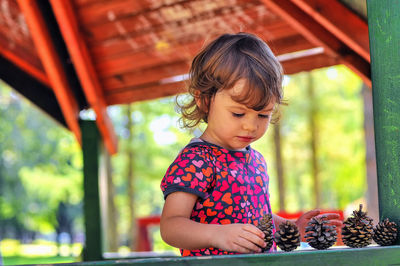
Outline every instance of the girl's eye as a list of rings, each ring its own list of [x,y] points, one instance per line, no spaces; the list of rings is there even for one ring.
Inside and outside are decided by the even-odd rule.
[[[265,119],[269,118],[269,115],[259,114],[259,117],[262,118],[267,118]]]
[[[240,113],[233,113],[231,114],[235,117],[241,117],[245,115],[241,113]]]

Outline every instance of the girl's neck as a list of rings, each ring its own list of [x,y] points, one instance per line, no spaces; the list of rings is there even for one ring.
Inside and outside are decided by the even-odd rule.
[[[219,147],[223,148],[229,151],[247,151],[247,148],[240,149],[236,150],[233,150],[229,148],[223,146],[217,143],[216,143],[207,136],[208,135],[203,133],[200,137],[197,138],[200,139],[200,140],[210,144],[215,145]]]
[[[218,143],[215,142],[213,138],[208,135],[210,134],[207,134],[207,130],[205,131],[204,131],[202,135],[198,138],[205,142],[219,146],[225,149],[230,150],[229,148],[225,147],[222,145]]]

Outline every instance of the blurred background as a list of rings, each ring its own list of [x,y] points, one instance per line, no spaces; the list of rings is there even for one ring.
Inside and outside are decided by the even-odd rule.
[[[264,155],[269,167],[271,201],[273,212],[297,213],[317,207],[328,210],[352,211],[361,203],[366,203],[367,187],[366,133],[364,123],[364,105],[372,102],[364,102],[362,81],[344,66],[336,66],[284,77],[284,91],[288,106],[281,106],[281,118],[279,124],[271,125],[265,136],[252,145]],[[71,133],[57,124],[4,83],[0,83],[0,193],[0,224],[1,250],[5,264],[32,263],[35,257],[58,257],[55,261],[74,262],[81,254],[84,237],[82,210],[82,157],[80,148]],[[137,249],[140,241],[144,249],[149,241],[151,251],[177,251],[161,241],[157,220],[153,218],[162,212],[163,198],[159,185],[168,166],[183,146],[198,133],[181,130],[177,121],[179,117],[175,111],[175,96],[160,99],[110,107],[109,109],[120,143],[120,152],[111,158],[112,179],[108,182],[112,192],[106,200],[107,208],[114,214],[108,222],[107,233],[109,240],[106,251],[126,253]],[[144,224],[149,238],[137,239]],[[278,138],[281,157],[276,156]],[[84,112],[81,116],[90,117],[91,112]],[[280,178],[276,171],[280,167],[281,174]],[[40,262],[52,262],[43,258]]]

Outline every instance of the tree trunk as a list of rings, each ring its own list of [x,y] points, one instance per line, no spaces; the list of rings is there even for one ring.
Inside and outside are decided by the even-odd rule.
[[[115,194],[115,189],[114,185],[112,181],[112,170],[111,159],[109,154],[107,150],[103,147],[101,156],[100,167],[100,194],[102,218],[102,230],[105,232],[104,237],[104,251],[113,252],[117,252],[119,244],[119,240],[117,231],[117,227],[118,215],[114,200]]]
[[[128,195],[129,217],[129,235],[131,250],[136,250],[136,224],[134,210],[134,184],[133,161],[133,150],[132,146],[133,140],[133,129],[131,105],[128,103],[126,111],[127,120],[128,140],[127,151],[126,149],[127,157],[127,171]]]
[[[108,210],[109,212],[107,217],[108,221],[109,227],[107,228],[109,236],[109,248],[112,253],[118,251],[119,241],[118,237],[117,228],[118,215],[114,199],[115,199],[115,187],[113,183],[112,176],[112,167],[110,155],[106,151],[105,153],[107,154],[105,159],[107,175],[106,174],[107,180],[107,184],[108,192],[107,196]]]
[[[317,125],[317,108],[314,90],[314,85],[311,71],[307,74],[308,80],[308,93],[310,105],[309,118],[309,125],[311,136],[310,142],[311,150],[311,158],[312,164],[311,171],[314,187],[315,207],[318,208],[321,206],[320,182],[319,177],[319,167],[317,149],[318,138]]]
[[[368,212],[369,216],[375,220],[373,221],[379,221],[378,189],[377,186],[377,174],[375,152],[375,144],[373,114],[372,96],[372,92],[370,88],[363,83],[362,91],[364,102],[364,130],[365,134],[366,156],[366,163],[367,185],[367,194],[366,196]]]
[[[277,122],[275,125],[274,123],[274,134],[275,154],[275,158],[277,173],[278,181],[279,203],[279,211],[284,211],[285,209],[285,183],[284,176],[283,163],[281,151],[281,141],[280,126]]]

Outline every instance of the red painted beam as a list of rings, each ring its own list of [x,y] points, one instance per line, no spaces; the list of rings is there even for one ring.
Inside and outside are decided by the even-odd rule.
[[[185,84],[182,80],[178,82],[168,83],[164,84],[158,83],[147,84],[140,87],[128,88],[124,90],[107,92],[106,98],[109,105],[122,104],[129,102],[133,102],[172,96],[176,94],[185,92]]]
[[[117,151],[117,138],[106,109],[107,105],[103,94],[103,90],[98,79],[98,77],[93,65],[88,49],[81,35],[80,29],[73,9],[71,1],[50,0],[50,2],[60,29],[78,76],[87,99],[90,105],[96,113],[96,123],[105,143],[107,149],[110,154],[115,154]]]
[[[138,69],[130,72],[118,74],[108,77],[101,79],[102,83],[104,86],[106,92],[123,89],[129,87],[134,87],[139,86],[147,83],[158,82],[163,79],[178,75],[184,74],[188,72],[190,65],[190,61],[188,60],[186,61],[176,61],[169,64],[160,64],[154,67],[148,68]]]
[[[50,82],[46,74],[40,69],[39,69],[31,64],[25,60],[16,55],[10,51],[0,46],[0,54],[1,54],[6,58],[12,62],[17,66],[38,80],[43,84],[49,87],[51,87]]]
[[[286,75],[295,74],[299,72],[305,71],[309,71],[320,68],[325,67],[327,67],[335,65],[340,64],[340,62],[337,58],[329,56],[325,54],[321,53],[322,54],[318,54],[307,56],[305,56],[281,62],[284,72]]]
[[[51,86],[59,103],[66,122],[71,131],[74,133],[79,143],[81,144],[81,133],[78,121],[79,115],[79,108],[77,103],[68,84],[66,76],[57,53],[53,44],[41,13],[35,0],[18,0],[19,7],[23,13],[31,33],[32,38],[34,42]]]
[[[369,45],[368,26],[367,22],[351,11],[338,0],[290,0],[296,5],[305,12],[326,29],[334,35],[370,63]]]
[[[327,54],[338,58],[348,67],[361,77],[366,84],[371,88],[371,80],[370,63],[354,51],[334,35],[322,26],[306,13],[289,0],[261,0],[267,7],[287,21],[290,25],[298,31],[307,39],[316,45],[324,47]]]

